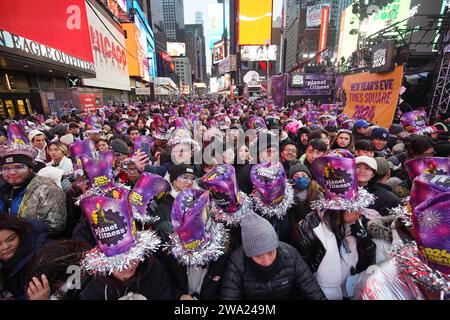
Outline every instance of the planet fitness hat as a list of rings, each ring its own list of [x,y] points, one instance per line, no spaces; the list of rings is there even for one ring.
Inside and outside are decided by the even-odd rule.
[[[235,225],[240,223],[240,221],[245,214],[251,210],[251,202],[249,197],[244,193],[239,190],[234,167],[231,165],[225,164],[223,165],[218,165],[202,177],[202,181],[210,193],[211,199],[211,215],[214,220],[225,223],[228,225]]]
[[[228,236],[223,224],[214,222],[210,217],[209,194],[207,191],[200,189],[189,189],[180,192],[175,199],[172,208],[172,222],[174,233],[170,235],[170,243],[167,247],[178,262],[189,267],[202,266],[218,259],[223,253]]]
[[[293,197],[294,197],[292,186],[287,183],[286,175],[283,167],[280,162],[273,166],[266,162],[267,163],[257,164],[252,167],[250,175],[251,181],[254,187],[253,193],[251,195],[254,207],[257,211],[263,215],[270,217],[276,216],[278,219],[282,219],[286,214],[287,210],[291,207],[294,201]]]

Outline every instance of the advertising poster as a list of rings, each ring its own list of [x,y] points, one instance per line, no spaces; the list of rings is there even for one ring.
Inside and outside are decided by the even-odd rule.
[[[241,60],[244,61],[276,61],[277,57],[277,46],[275,45],[271,45],[267,48],[264,44],[260,46],[242,46],[241,49]]]
[[[239,45],[264,45],[267,41],[271,42],[272,22],[272,0],[239,0],[239,28],[238,32],[239,40]]]
[[[127,56],[124,49],[125,45],[125,36],[115,27],[96,9],[88,6],[87,10],[91,40],[92,49],[96,73],[96,78],[90,79],[83,79],[84,85],[96,87],[108,88],[122,90],[130,90],[130,85],[127,62]]]
[[[364,119],[378,125],[389,128],[392,123],[398,100],[403,76],[403,66],[397,66],[393,72],[379,74],[367,72],[345,76],[342,87],[346,97],[346,104],[343,112],[355,119]]]
[[[326,74],[297,74],[293,73],[288,75],[288,84],[286,92],[288,96],[318,95],[331,95],[332,88],[334,87],[333,82],[333,76]]]

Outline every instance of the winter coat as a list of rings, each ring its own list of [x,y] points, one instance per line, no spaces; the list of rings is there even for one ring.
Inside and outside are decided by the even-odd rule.
[[[278,268],[270,281],[265,282],[260,280],[255,273],[250,267],[250,258],[246,257],[242,246],[234,252],[225,271],[220,295],[222,300],[258,300],[269,299],[273,300],[284,299],[294,299],[325,300],[324,295],[307,265],[295,249],[291,246],[280,241],[277,251],[278,259],[280,259]]]
[[[157,232],[158,235],[161,239],[163,243],[169,241],[169,235],[173,233],[173,228],[171,214],[174,198],[171,194],[168,194],[163,197],[159,203],[155,213],[160,219],[154,224],[154,228]]]
[[[251,170],[254,165],[255,164],[248,164],[241,168],[238,177],[237,175],[237,180],[239,187],[241,191],[247,194],[251,194],[253,190],[253,184],[252,184],[250,176]]]
[[[39,220],[47,224],[48,230],[50,236],[56,236],[64,231],[66,224],[67,215],[66,208],[66,196],[63,190],[57,186],[54,182],[49,179],[39,176],[35,176],[28,185],[19,207],[18,214],[19,217],[29,220]]]
[[[326,249],[313,230],[321,223],[321,219],[316,211],[310,213],[294,228],[292,236],[292,242],[294,246],[300,253],[303,258],[310,268],[313,273],[317,271],[326,253]],[[357,273],[363,271],[369,266],[375,263],[376,247],[372,241],[369,247],[363,247],[358,238],[357,240],[358,261],[355,272]]]
[[[47,226],[42,222],[34,220],[35,221],[30,221],[26,231],[22,236],[15,255],[10,261],[4,263],[0,262],[0,292],[3,291],[12,294],[15,299],[22,300],[26,300],[26,291],[25,291],[27,283],[25,278],[26,268],[30,262],[34,254],[44,245],[47,240],[48,233],[47,232]]]
[[[202,283],[198,298],[200,300],[219,300],[219,291],[222,283],[223,275],[229,256],[228,254],[224,254],[215,261],[210,262],[207,267],[207,272]],[[184,294],[188,294],[188,282],[187,267],[178,263],[172,255],[162,252],[157,255],[158,256],[158,257],[164,265],[172,278],[175,292],[175,298],[178,299]]]
[[[141,294],[149,300],[172,300],[176,298],[174,295],[171,280],[163,264],[155,256],[149,256],[141,263],[132,277],[124,282],[119,281],[112,276],[103,276],[97,275],[89,282],[81,293],[80,300],[116,300],[132,292],[136,294]]]
[[[367,188],[368,192],[375,196],[375,203],[371,205],[367,208],[373,209],[377,211],[384,216],[389,214],[388,210],[397,207],[400,203],[400,198],[392,192],[392,187],[386,184],[378,183]]]

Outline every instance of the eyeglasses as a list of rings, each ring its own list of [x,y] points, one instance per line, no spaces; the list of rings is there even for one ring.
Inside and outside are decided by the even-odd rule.
[[[19,164],[17,165],[6,167],[1,167],[0,170],[0,174],[20,173],[26,170],[27,168],[27,166],[23,164]]]

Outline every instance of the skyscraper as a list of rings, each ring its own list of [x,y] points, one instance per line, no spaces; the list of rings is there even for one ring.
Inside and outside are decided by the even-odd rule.
[[[186,39],[186,47],[187,55],[191,63],[192,68],[192,72],[194,75],[194,79],[198,81],[205,82],[207,77],[206,74],[206,49],[204,31],[202,24],[191,24],[189,25],[185,25]]]
[[[200,11],[196,11],[195,14],[195,23],[198,24],[203,24],[203,13]]]
[[[163,0],[163,12],[164,18],[165,34],[168,41],[174,41],[183,42],[185,41],[184,32],[184,7],[183,0]]]

